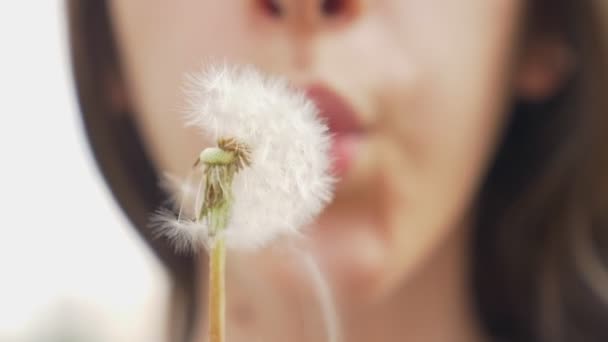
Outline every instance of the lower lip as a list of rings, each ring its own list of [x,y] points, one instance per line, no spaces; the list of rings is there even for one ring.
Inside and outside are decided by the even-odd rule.
[[[339,177],[343,177],[352,169],[356,155],[357,155],[362,138],[362,135],[358,133],[337,133],[332,140],[332,145],[331,154],[333,158],[333,170],[335,175]]]

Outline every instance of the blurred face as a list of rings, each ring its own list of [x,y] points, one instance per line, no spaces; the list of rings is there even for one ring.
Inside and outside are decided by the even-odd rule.
[[[334,201],[309,231],[311,250],[326,271],[343,307],[360,305],[396,293],[432,255],[442,252],[442,247],[466,233],[466,218],[483,175],[493,154],[505,114],[505,99],[509,94],[507,78],[520,11],[519,0],[352,0],[332,1],[310,0],[177,0],[113,0],[110,7],[123,64],[127,93],[141,134],[158,169],[184,176],[203,145],[196,131],[184,128],[180,110],[185,101],[180,90],[185,73],[198,71],[205,62],[225,60],[236,63],[251,63],[268,72],[285,75],[296,85],[308,91],[319,106],[337,137],[335,144],[336,170],[341,176]],[[278,286],[295,287],[293,270],[277,271],[266,258],[260,257],[258,270],[273,269],[267,273]]]

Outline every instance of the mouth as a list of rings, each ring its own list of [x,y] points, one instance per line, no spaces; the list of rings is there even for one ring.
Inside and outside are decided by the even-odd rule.
[[[331,151],[333,159],[333,170],[335,175],[341,178],[345,176],[352,168],[354,159],[358,153],[359,147],[364,135],[363,125],[352,106],[343,98],[334,91],[327,87],[320,84],[316,84],[305,88],[306,95],[316,104],[320,115],[325,120],[332,135],[332,147]]]

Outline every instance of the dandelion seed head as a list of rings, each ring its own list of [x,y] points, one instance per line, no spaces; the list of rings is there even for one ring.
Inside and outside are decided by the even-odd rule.
[[[186,124],[196,126],[207,140],[217,142],[223,139],[234,139],[248,148],[248,160],[244,160],[242,169],[235,175],[232,186],[233,204],[230,217],[224,233],[228,247],[236,248],[255,248],[281,236],[297,233],[305,226],[311,223],[332,198],[334,180],[330,172],[331,162],[329,154],[331,139],[327,127],[319,117],[317,107],[305,96],[304,92],[291,87],[286,79],[263,74],[252,66],[233,66],[225,65],[207,67],[201,72],[189,76],[189,85],[186,91],[189,107],[186,117]],[[170,234],[179,235],[180,243],[192,243],[206,233],[207,228],[200,224],[199,234],[191,233],[189,224],[184,227],[180,225]],[[190,200],[181,204],[191,206],[191,195]]]

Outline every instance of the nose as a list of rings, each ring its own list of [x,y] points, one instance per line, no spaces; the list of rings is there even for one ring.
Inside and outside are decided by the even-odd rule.
[[[345,23],[354,19],[360,9],[360,0],[257,0],[260,8],[264,15],[271,19],[282,23],[299,33],[309,33],[331,24]]]

